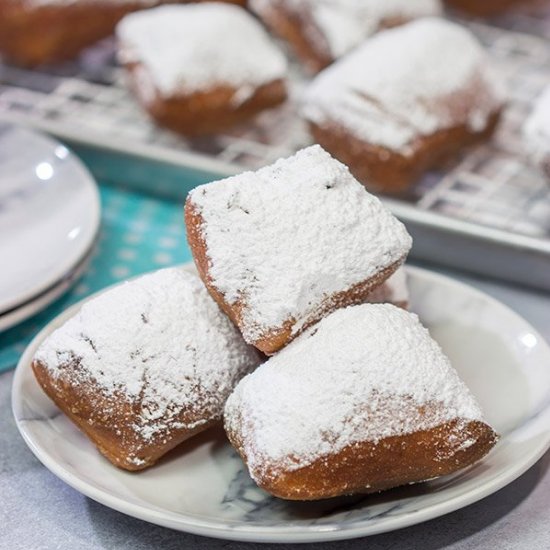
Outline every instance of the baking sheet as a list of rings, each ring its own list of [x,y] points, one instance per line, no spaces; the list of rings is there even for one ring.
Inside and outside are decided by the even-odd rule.
[[[87,161],[97,177],[125,183],[139,189],[182,200],[190,188],[205,181],[265,165],[310,143],[305,125],[296,114],[305,79],[296,66],[291,69],[290,101],[280,108],[263,113],[251,125],[211,138],[188,140],[158,128],[150,121],[126,90],[123,71],[114,62],[114,43],[107,39],[86,52],[77,62],[39,70],[27,70],[0,64],[0,119],[29,124],[64,139]],[[447,170],[427,174],[405,197],[385,199],[392,210],[404,221],[415,238],[415,257],[550,290],[550,186],[538,169],[530,165],[521,142],[521,127],[537,96],[550,81],[550,43],[543,38],[487,25],[468,23],[487,48],[495,66],[507,83],[509,103],[494,141],[471,151]],[[531,17],[531,27],[540,33],[550,19]],[[510,20],[523,30],[530,25],[523,19],[516,17]],[[503,17],[498,24],[511,26]]]

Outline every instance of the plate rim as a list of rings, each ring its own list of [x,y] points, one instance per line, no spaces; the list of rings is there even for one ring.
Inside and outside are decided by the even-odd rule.
[[[92,262],[98,239],[96,238],[92,243],[90,247],[75,266],[61,278],[52,285],[36,296],[18,306],[0,314],[0,335],[4,332],[20,324],[38,314],[64,295],[81,279]]]
[[[60,146],[65,148],[68,152],[68,156],[80,173],[80,185],[87,189],[90,194],[89,212],[91,223],[91,230],[89,239],[84,242],[80,253],[70,261],[58,262],[55,275],[47,277],[39,284],[33,285],[32,288],[7,301],[1,306],[0,315],[8,314],[14,310],[25,306],[28,302],[32,302],[64,279],[65,274],[76,268],[85,258],[99,238],[101,226],[101,201],[97,181],[87,167],[79,157],[70,147],[58,140],[37,130],[22,124],[14,124],[8,123],[11,129],[23,133],[28,136],[46,143],[52,150]]]
[[[314,525],[256,526],[252,523],[231,526],[188,514],[160,510],[154,506],[145,506],[106,492],[91,485],[63,467],[35,442],[26,429],[26,420],[18,413],[24,370],[29,364],[36,347],[51,331],[51,326],[74,313],[85,302],[113,287],[124,282],[120,282],[109,286],[72,305],[49,322],[31,341],[17,364],[12,385],[12,411],[18,431],[37,459],[51,472],[74,489],[97,502],[122,513],[157,525],[206,537],[247,542],[293,543],[326,542],[364,537],[400,529],[440,517],[474,503],[498,491],[519,477],[538,461],[550,447],[550,429],[540,435],[537,448],[496,475],[492,481],[482,484],[467,492],[455,495],[443,502],[438,502],[401,516],[392,516],[389,520],[391,525],[381,523],[363,525],[359,519],[348,528],[335,525]],[[547,341],[529,322],[507,305],[477,288],[448,276],[419,267],[406,265],[407,272],[428,280],[437,280],[454,285],[506,311],[529,328],[537,338],[550,359],[550,347]],[[546,424],[550,417],[550,403],[524,425]],[[181,266],[189,266],[193,262],[187,262]]]

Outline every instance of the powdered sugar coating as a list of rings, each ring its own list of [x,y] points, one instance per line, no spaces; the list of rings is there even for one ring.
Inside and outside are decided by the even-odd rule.
[[[140,63],[145,66],[161,95],[170,96],[208,90],[215,86],[226,85],[240,89],[247,86],[259,86],[286,77],[287,61],[259,23],[242,8],[229,4],[208,2],[199,4],[169,5],[127,15],[119,24],[116,31],[121,45],[119,56],[123,63]]]
[[[333,59],[337,59],[355,47],[379,29],[383,24],[400,20],[408,20],[420,17],[440,14],[442,10],[440,0],[278,0],[250,0],[250,7],[262,16],[267,15],[272,10],[284,11],[291,16],[302,17],[311,24],[303,26],[302,31],[305,37],[326,53]]]
[[[537,99],[531,113],[525,122],[523,129],[524,140],[529,154],[533,157],[536,162],[542,163],[546,170],[550,175],[550,86],[548,86]]]
[[[34,359],[44,364],[53,379],[75,386],[89,387],[90,399],[95,394],[105,399],[106,404],[122,399],[137,406],[135,424],[131,427],[138,438],[147,443],[156,437],[165,436],[173,429],[191,429],[221,417],[225,400],[241,377],[260,363],[256,351],[245,344],[237,330],[210,297],[197,275],[188,273],[183,268],[168,268],[139,278],[116,287],[85,303],[77,314],[49,336],[38,349]],[[183,410],[201,418],[190,424],[183,424],[178,420]],[[98,413],[109,414],[107,410]]]
[[[432,428],[453,420],[468,421],[483,420],[479,406],[442,351],[415,315],[390,305],[365,304],[336,311],[308,330],[258,369],[241,381],[227,402],[224,415],[226,428],[230,434],[238,434],[252,477],[258,480],[278,470],[292,471],[308,465],[325,456],[337,453],[349,445],[361,442],[378,442],[386,438]],[[419,406],[426,410],[420,415]]]
[[[253,342],[267,333],[281,328],[285,322],[294,320],[293,333],[297,332],[316,314],[319,307],[327,297],[350,288],[377,275],[384,269],[405,259],[412,242],[404,226],[350,174],[349,170],[317,145],[307,148],[288,158],[254,172],[249,172],[198,187],[190,193],[189,201],[203,218],[202,234],[206,245],[211,282],[229,304],[244,303],[242,331],[246,341]]]
[[[470,31],[456,24],[437,18],[425,18],[378,34],[347,56],[318,75],[305,92],[302,112],[306,119],[319,125],[334,124],[343,127],[362,140],[407,155],[414,155],[416,139],[453,126],[466,125],[471,131],[481,131],[486,127],[489,117],[502,107],[503,97],[499,81],[493,73],[485,52]]]

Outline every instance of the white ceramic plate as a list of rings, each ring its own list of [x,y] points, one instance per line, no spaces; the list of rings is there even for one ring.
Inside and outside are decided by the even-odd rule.
[[[0,315],[0,332],[4,331],[20,323],[36,314],[44,309],[68,291],[78,280],[85,272],[90,262],[93,252],[94,247],[93,244],[91,248],[77,266],[64,276],[61,281],[44,291],[37,296],[15,308],[8,311]]]
[[[100,201],[95,181],[77,157],[56,141],[24,128],[0,124],[0,314],[13,309],[33,299],[48,289],[60,283],[64,277],[80,263],[92,245],[98,233],[100,222]]]
[[[89,497],[124,513],[167,527],[219,538],[267,542],[294,542],[321,541],[359,537],[401,528],[437,517],[472,503],[496,491],[518,477],[541,457],[550,444],[550,348],[526,321],[490,297],[455,281],[420,269],[408,268],[412,307],[432,332],[483,406],[488,420],[502,436],[493,451],[480,463],[460,473],[427,483],[403,488],[376,495],[351,497],[312,503],[285,502],[271,497],[256,487],[247,474],[241,462],[220,431],[211,430],[185,443],[153,468],[137,474],[118,470],[105,460],[87,439],[44,395],[34,379],[29,365],[39,343],[78,309],[78,304],[57,318],[38,335],[23,355],[16,371],[13,389],[13,409],[18,427],[28,445],[45,466],[66,482]]]

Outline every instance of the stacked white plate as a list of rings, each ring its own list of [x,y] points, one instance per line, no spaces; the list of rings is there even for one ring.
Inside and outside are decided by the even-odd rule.
[[[100,203],[97,186],[93,178],[77,157],[59,142],[23,128],[0,124],[0,331],[9,328],[40,311],[68,290],[86,268],[100,227]]]

